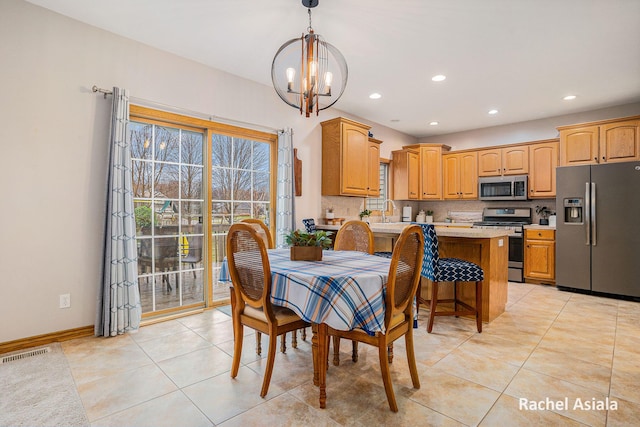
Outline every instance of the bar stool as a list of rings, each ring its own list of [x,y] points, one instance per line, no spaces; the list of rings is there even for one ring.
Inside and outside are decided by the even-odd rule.
[[[432,282],[432,293],[430,303],[430,311],[427,332],[431,334],[435,316],[446,316],[475,315],[478,333],[482,333],[482,289],[484,277],[484,273],[481,267],[474,263],[456,258],[439,258],[438,239],[433,224],[421,224],[425,243],[421,276],[426,278]],[[459,282],[475,282],[475,308],[457,298],[457,287]],[[452,299],[446,299],[438,300],[438,287],[441,282],[454,282],[454,295]],[[454,311],[436,311],[437,303],[454,303]],[[417,295],[417,313],[420,303],[426,304],[428,301],[422,298],[419,285]],[[457,306],[460,306],[466,310],[459,310]]]

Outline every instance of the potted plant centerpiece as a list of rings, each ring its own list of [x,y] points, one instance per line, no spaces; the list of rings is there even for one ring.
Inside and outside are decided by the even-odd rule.
[[[330,248],[332,241],[329,237],[332,233],[323,230],[319,230],[309,233],[300,230],[296,230],[285,235],[285,241],[290,247],[290,259],[293,261],[301,260],[310,261],[318,261],[322,260],[322,250]]]

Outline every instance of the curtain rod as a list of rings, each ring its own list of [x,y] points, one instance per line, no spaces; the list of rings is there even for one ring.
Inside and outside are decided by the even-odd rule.
[[[106,99],[107,95],[111,95],[113,93],[112,91],[100,88],[95,85],[92,88],[92,92],[97,92],[102,93],[104,94],[104,98]]]
[[[210,114],[207,114],[190,110],[184,108],[161,103],[137,97],[131,96],[130,99],[147,105],[147,106],[159,108],[180,114],[186,114],[211,121],[223,122],[227,124],[239,126],[249,127],[255,130],[278,132],[283,131],[283,129],[278,129],[262,125],[226,118]],[[92,88],[92,92],[98,92],[103,94],[106,100],[107,95],[114,93],[110,90],[100,88],[95,85]]]

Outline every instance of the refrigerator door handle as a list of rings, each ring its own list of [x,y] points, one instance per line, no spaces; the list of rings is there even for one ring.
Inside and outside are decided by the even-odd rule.
[[[586,228],[586,245],[589,246],[591,242],[591,223],[590,219],[591,205],[589,182],[585,182],[585,205],[584,212],[586,225],[585,230]]]
[[[597,235],[596,212],[596,205],[597,201],[596,192],[596,185],[593,181],[591,184],[591,220],[592,232],[591,230],[592,238],[592,245],[595,246],[597,245]]]

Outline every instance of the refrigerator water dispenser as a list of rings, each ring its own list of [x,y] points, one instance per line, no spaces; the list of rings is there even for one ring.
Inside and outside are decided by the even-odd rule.
[[[564,198],[564,224],[583,224],[583,198]]]

